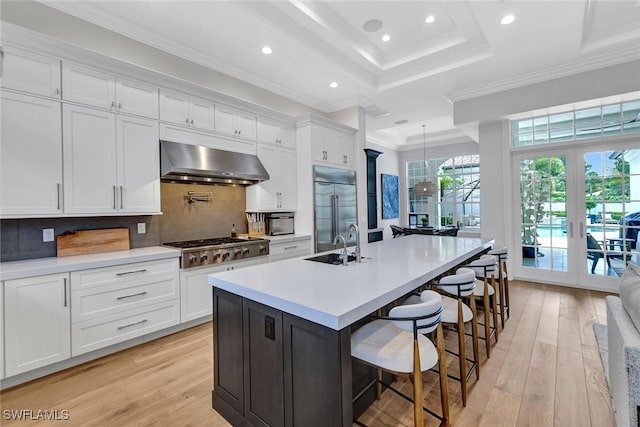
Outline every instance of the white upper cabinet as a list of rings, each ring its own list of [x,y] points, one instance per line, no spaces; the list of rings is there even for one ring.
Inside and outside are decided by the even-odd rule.
[[[22,216],[56,216],[62,214],[62,154],[61,109],[60,102],[52,100],[8,92],[4,92],[1,99],[0,176],[0,213],[1,217]]]
[[[270,176],[271,179],[246,187],[246,210],[251,211],[293,211],[297,210],[296,163],[296,151],[276,145],[259,143],[257,149],[258,157]]]
[[[160,212],[158,157],[158,126],[156,122],[139,118],[120,116],[107,112],[79,106],[65,105],[63,109],[64,187],[65,213],[80,214],[155,213]]]
[[[8,377],[70,358],[71,353],[70,322],[70,292],[67,273],[62,273],[22,279],[4,281],[5,351],[5,373]]]
[[[105,109],[116,113],[129,114],[158,119],[158,88],[144,83],[117,77],[110,73],[72,63],[64,62],[63,67],[63,99],[69,101]]]
[[[214,106],[213,102],[200,98],[187,95],[183,93],[162,89],[160,93],[160,120],[185,126],[196,129],[214,131]]]
[[[324,163],[346,167],[353,167],[354,147],[353,135],[344,133],[331,129],[324,128],[319,126],[313,126],[311,131],[312,147],[312,156],[314,161],[318,163]]]
[[[119,198],[118,211],[124,213],[160,213],[159,149],[158,144],[159,138],[157,122],[133,117],[117,116],[116,123],[117,136],[116,140],[117,152],[117,178]]]
[[[265,118],[257,117],[257,140],[260,142],[275,144],[288,148],[295,148],[295,132],[293,128]]]
[[[228,135],[235,137],[253,140],[256,140],[256,115],[231,108],[226,106],[216,105],[215,108],[215,132]]]
[[[44,96],[57,98],[61,98],[61,62],[57,59],[11,47],[3,47],[4,58],[2,60],[2,76],[1,81],[2,87]]]
[[[135,115],[154,119],[158,119],[158,105],[159,101],[158,94],[158,88],[144,83],[132,80],[116,77],[116,112],[118,113]]]

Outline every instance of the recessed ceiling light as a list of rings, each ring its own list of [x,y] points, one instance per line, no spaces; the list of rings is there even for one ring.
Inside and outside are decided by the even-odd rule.
[[[425,22],[429,24],[433,23],[435,21],[435,17],[432,15],[430,15],[426,17]]]
[[[364,23],[362,27],[367,32],[375,32],[381,29],[383,25],[383,22],[379,19],[370,19]]]
[[[515,20],[515,16],[511,14],[504,16],[500,21],[502,25],[508,25],[514,22]]]
[[[382,38],[382,39],[384,42],[388,42],[390,40],[390,36],[387,34],[385,34]]]
[[[335,82],[331,82],[329,86],[332,88],[336,88],[338,87],[338,83],[334,81]]]
[[[264,46],[262,49],[262,53],[266,55],[268,55],[272,54],[272,49],[268,46]]]

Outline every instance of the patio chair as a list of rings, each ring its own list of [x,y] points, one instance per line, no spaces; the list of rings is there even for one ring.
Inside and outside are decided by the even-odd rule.
[[[391,230],[394,238],[405,235],[405,233],[404,229],[398,226],[394,225],[390,225]]]
[[[597,265],[600,258],[605,258],[608,267],[611,268],[610,258],[621,259],[625,258],[624,257],[622,251],[613,251],[609,250],[605,253],[602,248],[599,242],[589,233],[587,233],[587,258],[592,260],[591,274],[595,274],[595,269]]]

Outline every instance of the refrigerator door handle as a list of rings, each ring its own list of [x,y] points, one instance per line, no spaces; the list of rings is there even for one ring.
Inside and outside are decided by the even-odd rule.
[[[335,228],[335,232],[333,237],[335,240],[335,238],[339,233],[340,235],[340,225],[339,220],[340,222],[340,217],[339,212],[340,214],[339,207],[339,196],[335,194],[335,210],[334,214]]]
[[[331,240],[332,242],[336,235],[335,221],[336,205],[335,195],[331,195],[330,197],[331,205],[331,212],[332,216],[331,227]]]

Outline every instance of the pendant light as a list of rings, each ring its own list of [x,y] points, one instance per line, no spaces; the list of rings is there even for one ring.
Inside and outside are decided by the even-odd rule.
[[[413,185],[413,191],[414,195],[420,197],[424,197],[433,196],[437,191],[437,186],[433,182],[429,181],[421,181]],[[423,157],[426,165],[426,129],[423,123]]]

